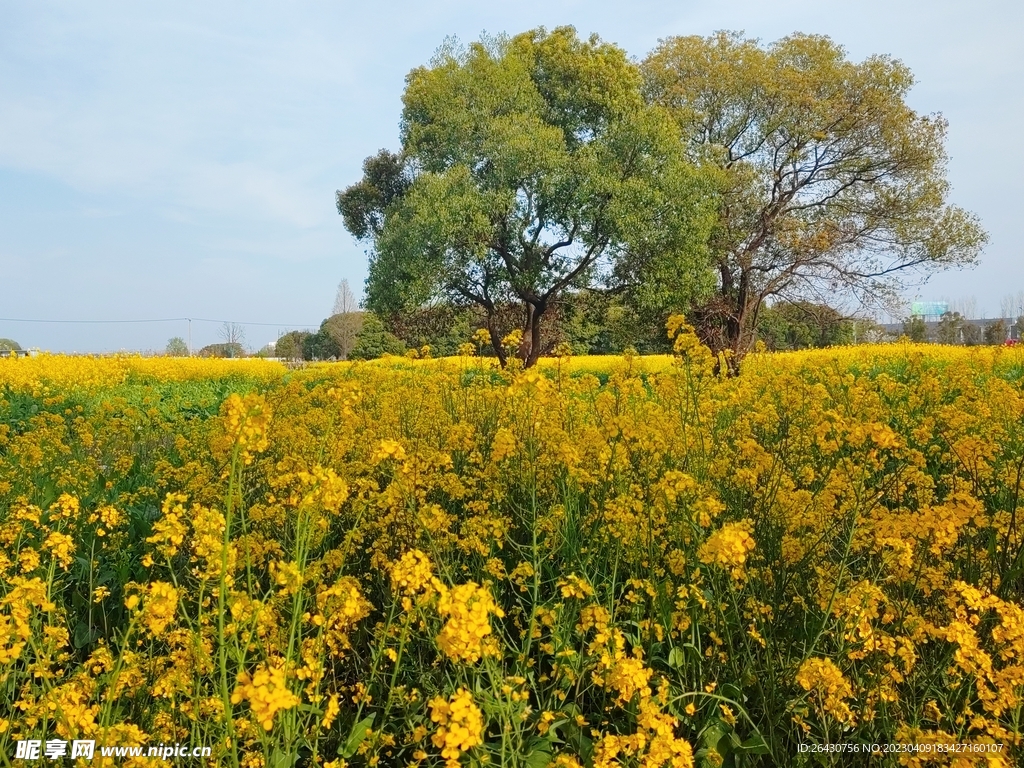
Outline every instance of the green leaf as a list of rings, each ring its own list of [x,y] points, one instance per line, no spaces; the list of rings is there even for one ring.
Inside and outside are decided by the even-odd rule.
[[[375,717],[375,713],[354,724],[349,736],[344,745],[339,748],[338,754],[347,760],[354,755],[365,738],[373,723]]]
[[[276,747],[271,754],[270,759],[267,764],[267,768],[292,768],[298,757],[297,753],[291,754],[283,751]]]
[[[73,644],[76,649],[80,649],[92,643],[96,638],[96,633],[92,631],[87,622],[79,622],[75,627],[73,637]]]
[[[704,729],[700,736],[702,742],[709,747],[716,747],[719,741],[725,734],[725,730],[719,722],[714,721]]]
[[[746,740],[735,746],[736,753],[744,753],[760,755],[769,754],[770,750],[768,745],[760,735],[755,734]]]
[[[740,701],[744,698],[741,688],[733,683],[723,683],[717,692],[725,697],[730,698],[736,701]]]
[[[549,746],[545,745],[536,747],[526,758],[523,764],[527,768],[546,768],[552,760],[552,753]]]
[[[667,664],[674,669],[681,669],[685,664],[686,654],[682,647],[674,647],[669,654]]]
[[[704,729],[700,736],[701,742],[709,749],[714,749],[724,756],[730,751],[728,736],[731,729],[723,722],[716,719]]]

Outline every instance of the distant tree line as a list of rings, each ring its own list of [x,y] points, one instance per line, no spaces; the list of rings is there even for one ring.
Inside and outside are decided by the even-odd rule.
[[[1019,317],[1012,325],[1003,318],[987,321],[972,321],[957,311],[943,313],[938,321],[929,323],[919,316],[913,316],[903,321],[903,334],[913,341],[922,343],[929,342],[950,345],[974,346],[983,345],[998,345],[1006,343],[1008,339],[1019,339],[1024,331],[1024,316]]]
[[[294,361],[357,360],[373,359],[388,355],[405,355],[414,349],[418,355],[427,347],[432,357],[456,356],[468,341],[479,339],[481,330],[489,340],[488,321],[514,328],[517,306],[496,307],[491,317],[477,308],[446,305],[384,315],[365,310],[333,315],[315,332],[298,330],[286,333],[277,340],[272,356]],[[669,353],[671,348],[662,320],[643,316],[631,306],[603,292],[581,291],[563,296],[552,308],[540,338],[545,350],[567,344],[574,354],[618,354],[631,349],[643,354]],[[868,331],[869,321],[855,320],[825,305],[805,302],[777,302],[762,311],[755,336],[770,350],[787,350],[823,347],[852,343],[855,339],[855,323],[862,324],[861,339]],[[489,342],[477,345],[477,351],[484,356],[496,356]]]
[[[274,349],[274,357],[292,360],[322,361],[327,360],[343,360],[358,356],[362,352],[359,343],[361,338],[371,336],[380,321],[361,311],[350,311],[332,315],[323,321],[317,331],[294,330],[284,334],[277,340]],[[396,354],[404,352],[404,348],[400,350],[396,346],[391,349]],[[382,352],[370,357],[379,357]]]
[[[338,314],[324,320],[318,331],[292,331],[279,338],[273,356],[296,361],[353,360],[375,359],[387,355],[402,355],[428,347],[431,357],[454,356],[482,330],[489,336],[487,315],[476,308],[442,305],[382,316],[367,310]],[[641,316],[627,303],[603,292],[582,291],[566,295],[553,307],[541,340],[547,350],[566,344],[574,354],[620,354],[630,348],[644,354],[668,353],[671,347],[662,322]],[[897,333],[888,333],[872,320],[851,317],[823,303],[800,301],[777,301],[762,308],[752,334],[767,349],[777,351],[819,348],[895,339]],[[978,324],[963,318],[958,312],[947,313],[936,323],[927,323],[920,317],[909,318],[903,325],[903,334],[916,341],[963,345],[1001,345],[1011,334],[1017,336],[1024,331],[1024,316],[1011,326],[1001,319]],[[512,304],[495,310],[499,322],[514,326],[517,308]],[[489,344],[478,345],[479,354],[495,356]]]

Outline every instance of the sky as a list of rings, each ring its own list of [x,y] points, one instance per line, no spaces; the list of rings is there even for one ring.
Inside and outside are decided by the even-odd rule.
[[[405,74],[428,61],[448,35],[470,42],[482,35],[569,24],[617,44],[640,60],[664,37],[734,29],[769,42],[796,31],[829,35],[855,60],[886,53],[907,63],[918,80],[908,100],[919,113],[942,113],[948,121],[950,201],[978,215],[991,240],[974,270],[940,273],[907,298],[975,300],[979,315],[998,316],[1002,296],[1024,290],[1024,267],[1018,230],[1024,187],[1024,155],[1011,149],[1024,121],[1024,4],[1017,0],[775,0],[697,0],[612,2],[556,0],[486,3],[465,1],[245,3],[32,2],[0,0],[0,337],[52,351],[160,350],[171,337],[190,334],[194,348],[219,341],[225,321],[244,323],[246,345],[257,349],[288,329],[315,327],[330,313],[339,281],[346,278],[358,294],[366,275],[366,249],[349,236],[335,207],[335,191],[359,180],[362,160],[382,147],[396,149]]]

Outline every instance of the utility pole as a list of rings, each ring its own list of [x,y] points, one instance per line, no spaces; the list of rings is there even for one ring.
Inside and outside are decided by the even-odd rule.
[[[186,318],[188,325],[188,349],[189,357],[193,356],[192,355],[191,329],[191,318]]]

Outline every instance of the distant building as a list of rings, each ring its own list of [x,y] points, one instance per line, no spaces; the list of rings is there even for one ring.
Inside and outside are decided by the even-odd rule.
[[[911,316],[921,317],[927,321],[932,320],[937,320],[949,311],[949,303],[942,301],[914,301],[911,306]]]

